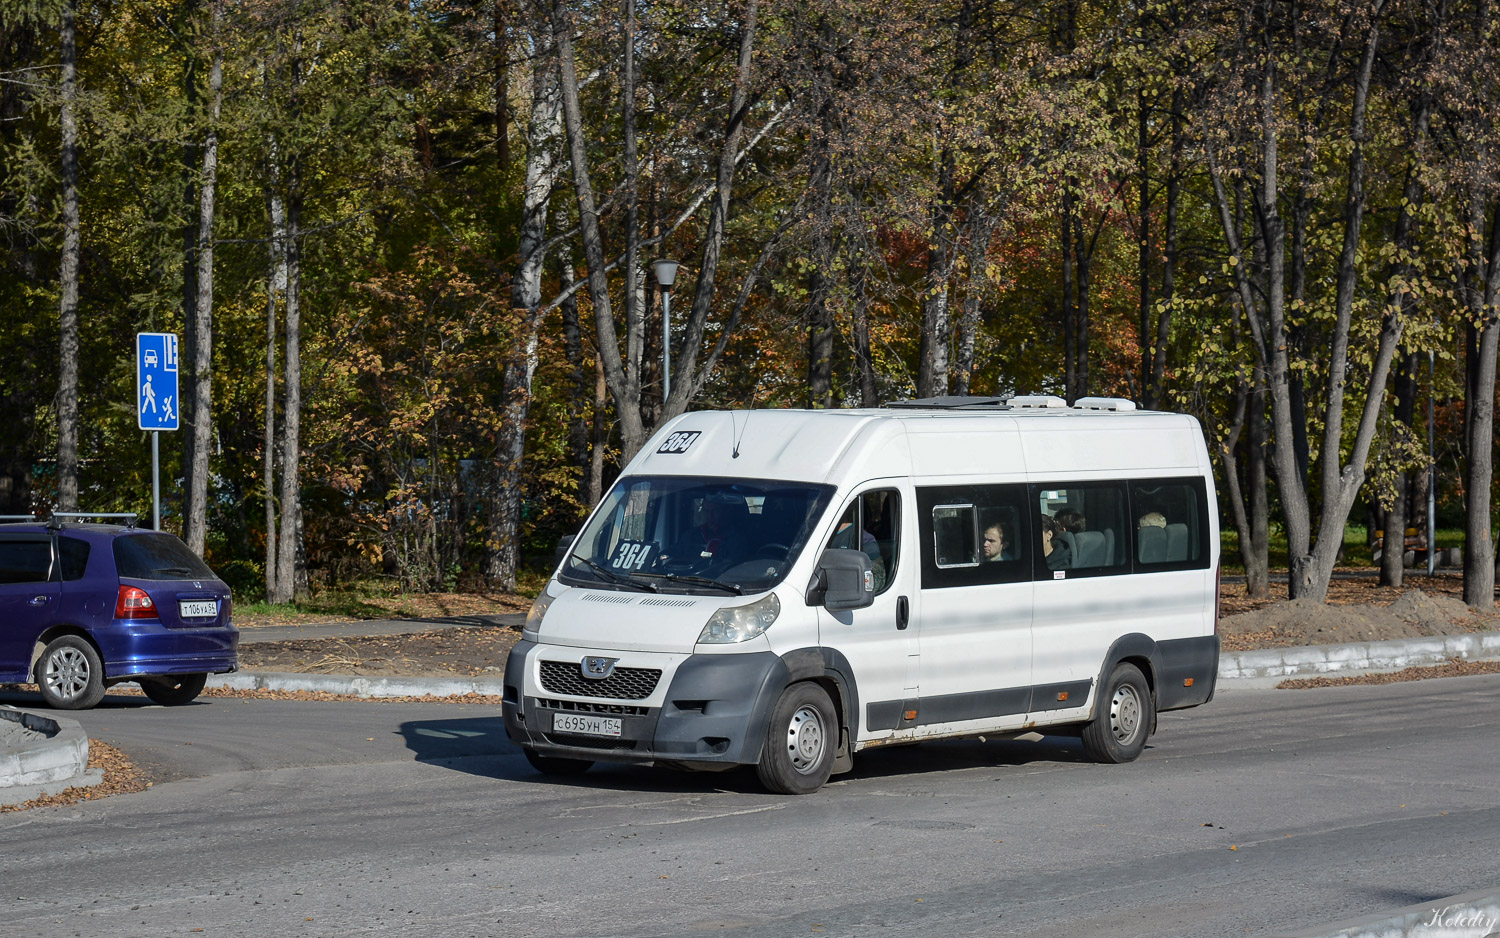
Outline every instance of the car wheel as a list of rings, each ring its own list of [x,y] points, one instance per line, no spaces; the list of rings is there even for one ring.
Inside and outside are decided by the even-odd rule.
[[[827,693],[818,685],[804,682],[791,686],[784,691],[773,710],[757,771],[762,784],[771,792],[783,794],[809,794],[820,788],[830,776],[838,737],[838,729],[833,707]]]
[[[143,691],[147,697],[156,703],[166,706],[184,705],[198,698],[205,686],[207,678],[207,673],[173,675],[160,678],[144,679],[140,682]]]
[[[75,635],[64,635],[47,645],[38,662],[35,675],[41,694],[48,706],[56,709],[75,710],[89,709],[98,704],[105,694],[103,667],[97,652],[87,640]]]
[[[594,763],[590,760],[586,760],[563,757],[541,755],[531,748],[525,748],[524,753],[528,761],[535,769],[543,774],[561,776],[573,776],[581,774],[589,769]]]
[[[1080,736],[1085,750],[1094,761],[1104,763],[1123,763],[1135,760],[1143,751],[1154,720],[1154,706],[1149,687],[1142,672],[1133,664],[1121,663],[1114,668],[1099,701],[1094,718],[1084,728]]]

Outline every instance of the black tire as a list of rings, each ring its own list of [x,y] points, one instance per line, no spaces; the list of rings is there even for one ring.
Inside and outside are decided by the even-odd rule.
[[[1082,729],[1081,738],[1086,753],[1096,762],[1114,764],[1134,761],[1143,751],[1154,723],[1154,702],[1144,675],[1134,664],[1120,663],[1114,668],[1097,702],[1095,717]]]
[[[190,703],[200,695],[205,686],[208,674],[204,673],[194,673],[141,680],[140,684],[145,695],[154,702],[166,706],[178,706]]]
[[[798,795],[811,793],[823,786],[830,776],[839,739],[839,729],[833,706],[827,693],[818,685],[806,682],[792,685],[784,691],[773,709],[757,771],[762,784],[773,793]]]
[[[575,776],[586,772],[594,763],[590,760],[576,759],[572,758],[542,755],[530,748],[525,748],[524,753],[529,763],[538,771],[544,774],[558,776]]]
[[[100,657],[92,645],[85,639],[76,635],[64,635],[54,640],[46,646],[36,666],[35,678],[45,702],[51,709],[80,710],[92,708],[105,696],[104,671]]]

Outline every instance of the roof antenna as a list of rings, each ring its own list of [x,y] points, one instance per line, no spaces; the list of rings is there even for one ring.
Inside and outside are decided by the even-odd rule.
[[[732,425],[733,448],[732,449],[731,458],[736,459],[740,456],[739,450],[741,441],[744,431],[736,429],[735,412],[731,410],[730,413]],[[747,415],[747,427],[748,425],[748,413]]]

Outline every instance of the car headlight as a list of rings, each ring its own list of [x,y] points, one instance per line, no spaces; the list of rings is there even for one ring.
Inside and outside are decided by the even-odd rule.
[[[781,603],[774,592],[757,601],[743,606],[722,607],[713,614],[703,629],[697,641],[704,644],[727,644],[744,642],[760,635],[775,622],[781,610]]]
[[[554,599],[545,588],[535,599],[527,614],[522,633],[537,633],[547,611]]]

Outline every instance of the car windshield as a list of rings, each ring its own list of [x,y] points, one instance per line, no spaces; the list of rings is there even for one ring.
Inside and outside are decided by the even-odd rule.
[[[577,540],[561,571],[567,581],[646,591],[737,594],[762,591],[778,584],[799,554],[832,495],[833,487],[806,483],[690,477],[635,477],[620,479]]]
[[[120,577],[153,580],[192,580],[217,579],[212,570],[178,538],[169,534],[139,534],[114,538],[112,546],[118,572]]]

